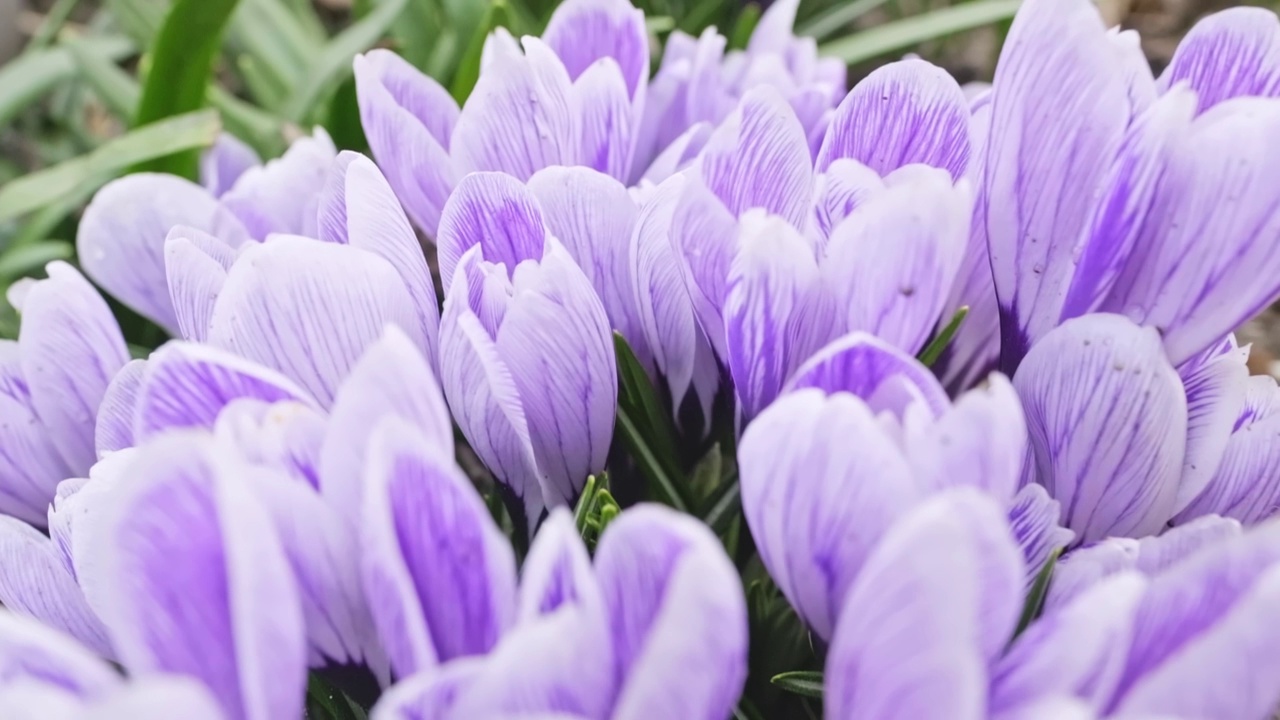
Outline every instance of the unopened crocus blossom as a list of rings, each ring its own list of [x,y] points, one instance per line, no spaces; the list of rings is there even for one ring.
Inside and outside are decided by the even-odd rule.
[[[336,151],[327,135],[318,129],[315,136],[297,140],[284,156],[265,165],[242,169],[234,184],[218,195],[224,181],[221,176],[206,175],[207,189],[173,175],[142,173],[129,175],[107,184],[95,195],[79,225],[77,236],[78,258],[86,274],[119,301],[176,336],[181,331],[166,285],[166,239],[172,227],[183,225],[205,232],[233,250],[254,239],[261,240],[271,233],[291,233],[316,236],[318,200]],[[214,156],[214,165],[222,161]]]
[[[72,266],[57,261],[47,266],[48,279],[19,283],[9,290],[10,301],[21,312],[22,320],[18,341],[0,341],[0,447],[0,512],[43,527],[46,510],[59,483],[66,478],[85,475],[95,460],[94,426],[97,412],[113,376],[128,360],[128,353],[119,328],[109,308],[96,291]]]
[[[448,286],[441,326],[441,381],[453,414],[473,449],[521,505],[515,509],[532,530],[545,508],[573,502],[589,474],[602,470],[612,435],[617,395],[617,374],[608,317],[587,276],[543,223],[541,210],[516,179],[504,173],[471,174],[450,199],[441,224],[441,272]]]

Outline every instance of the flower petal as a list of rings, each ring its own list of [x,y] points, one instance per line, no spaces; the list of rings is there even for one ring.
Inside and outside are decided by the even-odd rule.
[[[48,264],[48,279],[36,282],[27,293],[22,305],[22,322],[18,342],[22,371],[30,390],[31,405],[48,431],[54,446],[70,468],[77,474],[86,473],[96,458],[93,435],[97,411],[111,379],[129,358],[121,332],[107,304],[96,291],[75,269],[62,261]]]
[[[824,239],[823,248],[833,229],[874,195],[884,190],[884,182],[877,172],[854,159],[835,159],[821,176],[816,179],[814,210],[814,223]]]
[[[614,58],[602,58],[590,66],[574,84],[573,90],[580,112],[581,138],[580,160],[585,165],[623,181],[630,177],[636,139],[638,117],[628,93],[627,82]]]
[[[873,336],[862,332],[852,332],[838,338],[815,353],[793,375],[787,386],[786,391],[816,388],[829,395],[847,391],[860,398],[875,412],[889,411],[900,418],[909,406],[920,404],[934,417],[940,417],[950,406],[950,399],[929,370],[913,357]]]
[[[207,232],[236,248],[249,239],[248,232],[239,220],[201,187],[172,175],[142,173],[129,175],[105,185],[85,210],[77,232],[77,255],[86,275],[127,306],[173,333],[178,327],[166,284],[164,245],[167,235],[174,226],[185,225]]]
[[[317,211],[329,168],[336,155],[334,144],[324,130],[317,128],[312,136],[304,136],[294,141],[282,157],[269,161],[264,165],[251,168],[240,177],[233,188],[221,197],[221,202],[242,221],[253,237],[262,239],[273,233],[287,233],[314,237],[318,236]]]
[[[943,69],[923,60],[911,59],[883,65],[859,82],[837,107],[817,157],[816,170],[823,173],[837,159],[852,158],[884,176],[908,164],[919,163],[946,170],[957,180],[965,174],[970,154],[969,108],[963,93],[954,79]]]
[[[701,522],[657,505],[641,505],[628,510],[610,523],[596,551],[595,568],[604,594],[616,654],[614,672],[620,684],[612,715],[613,720],[638,720],[659,717],[677,717],[692,720],[718,720],[730,715],[743,688],[747,672],[747,611],[737,574],[716,537]]]
[[[244,172],[251,168],[261,164],[261,160],[254,149],[230,133],[223,132],[209,149],[202,156],[200,162],[200,184],[215,197],[219,197],[230,189]]]
[[[743,510],[765,566],[804,622],[820,637],[830,639],[837,615],[852,583],[878,540],[897,518],[916,502],[920,494],[898,444],[879,424],[871,408],[858,399],[843,393],[826,397],[811,388],[785,395],[758,416],[744,433],[739,445],[738,460]]]
[[[734,250],[737,230],[735,218],[696,176],[691,174],[685,183],[670,223],[670,241],[678,263],[687,293],[692,302],[695,318],[718,358],[726,358],[724,321],[722,316],[728,273]]]
[[[390,50],[375,49],[355,57],[353,64],[362,125],[371,149],[397,196],[414,222],[429,236],[435,236],[442,208],[460,175],[449,156],[450,142],[460,111],[452,96],[433,79],[425,75]]]
[[[541,257],[547,232],[544,227],[542,213],[535,197],[521,182],[503,172],[470,174],[462,180],[444,208],[437,240],[441,279],[447,295],[452,290],[455,271],[464,253],[473,246],[480,245],[484,259],[505,264],[509,275],[522,260]]]
[[[95,449],[99,459],[112,452],[131,447],[135,444],[133,428],[138,397],[147,367],[147,360],[130,360],[116,374],[109,384],[99,407],[95,428]]]
[[[253,495],[246,469],[205,433],[170,433],[139,452],[129,469],[129,482],[115,484],[106,505],[81,527],[87,534],[77,549],[87,553],[76,569],[90,603],[105,623],[122,664],[135,676],[169,673],[189,675],[206,684],[231,720],[262,720],[301,716],[305,681],[305,638],[297,588],[268,514]]]
[[[380,337],[388,323],[397,325],[421,348],[428,347],[412,299],[394,266],[377,255],[352,247],[287,236],[277,236],[244,252],[232,268],[213,312],[209,342],[276,370],[298,383],[326,407],[332,404],[337,387],[366,348]]]
[[[571,513],[567,508],[556,508],[541,525],[522,567],[517,616],[521,623],[533,621],[541,616],[550,614],[564,605],[581,605],[595,612],[603,613],[603,600],[591,566],[591,562]]]
[[[1060,526],[1060,504],[1049,496],[1042,485],[1031,483],[1022,487],[1014,498],[1008,512],[1008,518],[1016,539],[1023,553],[1027,572],[1027,585],[1028,589],[1042,571],[1051,554],[1066,547],[1076,534]]]
[[[44,525],[46,509],[59,482],[73,474],[54,446],[52,437],[37,415],[32,403],[29,387],[21,369],[21,354],[17,342],[3,339],[0,343],[0,512],[37,525]]]
[[[180,338],[202,342],[207,339],[210,321],[216,300],[225,282],[227,271],[234,262],[235,250],[213,237],[193,228],[178,226],[170,231],[164,245],[166,276]]]
[[[1095,314],[1068,321],[1044,337],[1027,355],[1014,380],[1026,413],[1038,480],[1063,507],[1063,524],[1077,533],[1077,542],[1089,543],[1111,535],[1140,537],[1158,532],[1173,514],[1186,444],[1187,408],[1180,379],[1167,362],[1156,331],[1139,327],[1117,315]]]
[[[1188,412],[1188,432],[1186,456],[1175,511],[1180,512],[1193,503],[1213,480],[1229,446],[1237,420],[1243,412],[1252,386],[1247,365],[1249,349],[1236,349],[1233,344],[1227,351],[1198,363],[1189,363],[1180,370],[1187,398]],[[1274,383],[1258,382],[1258,400],[1267,401],[1267,384],[1274,390]]]
[[[1182,82],[1186,82],[1199,98],[1199,111],[1203,112],[1226,99],[1243,96],[1280,96],[1280,21],[1274,12],[1264,8],[1234,7],[1205,16],[1183,37],[1169,65],[1159,79],[1158,84],[1163,92]]]
[[[634,98],[647,82],[649,75],[649,42],[643,13],[626,0],[568,0],[557,7],[547,24],[541,39],[560,57],[571,79],[577,80],[598,60],[605,57],[615,60],[625,81],[628,98]]]
[[[0,676],[4,677],[7,685],[15,685],[27,678],[85,698],[105,695],[120,688],[123,680],[107,663],[70,637],[41,622],[8,610],[0,610]]]

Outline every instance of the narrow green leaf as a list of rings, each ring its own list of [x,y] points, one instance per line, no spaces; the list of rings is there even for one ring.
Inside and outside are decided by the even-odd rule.
[[[922,364],[931,367],[948,347],[970,310],[969,306],[961,306],[956,312],[948,323],[920,354],[918,358]]]
[[[261,71],[288,87],[293,87],[307,70],[325,39],[310,37],[295,15],[278,0],[242,0],[230,22],[229,37],[233,43],[254,58]]]
[[[73,256],[75,248],[68,242],[60,240],[56,241],[48,241],[16,248],[6,252],[0,258],[0,284],[8,285],[15,279],[26,275],[45,266],[49,262],[56,260],[66,260]]]
[[[729,35],[729,47],[733,49],[745,49],[761,17],[761,9],[757,3],[753,2],[744,6]]]
[[[669,32],[676,27],[675,19],[670,16],[664,15],[659,16],[650,16],[645,18],[645,23],[647,34],[651,36],[656,36],[660,34]]]
[[[440,42],[444,33],[452,28],[447,23],[444,9],[439,0],[409,0],[399,21],[392,26],[391,32],[396,41],[397,49],[404,58],[420,70],[426,71],[431,61],[434,50]],[[447,75],[435,75],[442,79]]]
[[[83,191],[60,197],[31,215],[21,227],[9,239],[5,251],[9,252],[21,247],[35,244],[50,237],[51,233],[78,208],[88,201],[92,193]]]
[[[65,23],[68,17],[80,0],[57,0],[45,15],[43,20],[22,52],[26,54],[44,48],[54,39]]]
[[[367,50],[380,40],[405,8],[406,0],[382,0],[374,10],[336,36],[323,50],[315,60],[297,88],[284,105],[283,115],[290,120],[302,121],[314,112],[319,100],[352,74],[352,57]]]
[[[741,510],[740,488],[737,473],[735,472],[724,481],[712,494],[704,504],[705,509],[702,514],[703,521],[718,535],[727,531],[733,520],[737,517]]]
[[[134,78],[115,64],[115,62],[99,54],[94,54],[83,44],[71,44],[66,47],[76,60],[81,76],[108,108],[124,121],[126,125],[131,125],[141,96],[141,88]]]
[[[614,439],[621,439],[645,476],[659,495],[659,500],[680,511],[687,512],[690,506],[681,489],[676,483],[672,475],[668,474],[625,409],[619,405]]]
[[[104,6],[122,30],[141,46],[150,46],[172,3],[172,0],[105,0]]]
[[[889,53],[901,51],[921,43],[1004,20],[1013,16],[1020,4],[1020,0],[979,0],[947,7],[889,23],[824,44],[819,49],[820,54],[838,58],[851,65],[875,58]]]
[[[322,43],[327,39],[328,35],[323,22],[316,10],[316,6],[313,0],[287,0],[288,9],[296,20],[298,28],[313,42]]]
[[[235,57],[235,63],[253,101],[269,111],[279,112],[287,96],[291,82],[278,77],[269,64],[262,62],[248,52]]]
[[[595,501],[597,486],[597,479],[596,475],[589,475],[574,510],[574,523],[581,536],[585,529],[587,521],[591,514]]]
[[[844,4],[837,3],[819,16],[799,25],[796,31],[798,35],[809,36],[819,40],[823,40],[839,31],[859,18],[885,4],[886,0],[854,0]]]
[[[150,52],[151,66],[144,85],[136,116],[136,124],[141,126],[166,118],[195,110],[204,106],[216,56],[220,48],[222,33],[236,6],[238,0],[176,0],[157,34]],[[194,179],[198,168],[198,154],[193,150],[184,150],[171,156],[154,156],[139,168],[159,172],[167,172]]]
[[[509,22],[508,9],[505,0],[493,0],[473,33],[459,64],[451,85],[451,94],[460,105],[464,104],[478,80],[483,47],[487,36],[498,27],[506,27]]]
[[[72,43],[62,45],[25,54],[0,67],[0,125],[7,124],[15,115],[40,98],[61,82],[78,73],[78,65],[66,46]],[[74,41],[99,56],[117,61],[135,52],[135,46],[129,39],[122,37],[100,37]]]
[[[137,129],[104,144],[90,153],[15,180],[0,188],[0,222],[13,219],[73,193],[84,192],[86,188],[94,189],[132,166],[177,152],[207,147],[214,142],[220,130],[218,115],[213,109],[174,117]]]
[[[677,450],[676,434],[669,416],[651,383],[645,370],[623,336],[614,331],[614,346],[619,378],[619,405],[625,408],[668,475],[674,477],[680,474]]]
[[[789,692],[807,697],[821,698],[823,691],[823,676],[821,672],[815,671],[793,671],[779,674],[772,677],[769,682]]]
[[[1040,615],[1057,561],[1061,554],[1062,548],[1054,549],[1036,576],[1029,591],[1021,616],[1014,634],[1015,639]]]
[[[251,145],[264,158],[276,157],[284,151],[287,145],[284,121],[250,103],[244,101],[217,85],[211,85],[209,89],[209,103],[220,111],[223,124],[226,130]]]

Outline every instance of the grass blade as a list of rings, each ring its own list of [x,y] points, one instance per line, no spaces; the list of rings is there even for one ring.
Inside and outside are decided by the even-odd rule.
[[[1005,20],[1012,17],[1020,5],[1020,0],[981,0],[974,2],[947,7],[916,16],[892,22],[824,44],[819,48],[820,54],[838,58],[851,65],[891,53],[905,50],[920,43]]]
[[[170,7],[172,0],[105,0],[104,5],[121,29],[141,46],[150,46]]]
[[[1036,576],[1028,593],[1014,636],[1018,637],[1041,613],[1057,561],[1063,549],[1059,548],[1052,552]]]
[[[220,49],[222,34],[237,4],[237,0],[176,0],[157,34],[151,50],[151,68],[144,85],[136,116],[136,123],[141,126],[166,118],[195,110],[205,105],[215,58]],[[171,173],[194,179],[198,169],[198,154],[192,150],[184,150],[169,156],[153,156],[140,169]]]
[[[506,27],[510,21],[505,0],[494,0],[489,6],[471,38],[459,64],[451,86],[451,94],[460,106],[464,104],[478,80],[483,48],[487,36],[498,27]]]
[[[285,124],[283,120],[239,98],[217,85],[212,85],[209,89],[209,103],[220,111],[223,125],[227,131],[245,141],[257,151],[261,158],[271,158],[280,155],[287,146]]]
[[[115,64],[112,60],[91,52],[87,47],[81,44],[71,44],[66,47],[75,59],[81,76],[109,109],[124,121],[126,125],[132,125],[134,113],[139,104],[142,89],[134,78]]]
[[[58,84],[76,74],[78,70],[77,62],[67,47],[73,43],[67,44],[25,54],[4,65],[0,70],[0,125],[4,125],[18,113],[40,98]],[[135,52],[135,46],[129,39],[122,37],[104,37],[72,41],[95,55],[103,57],[115,62]]]
[[[68,17],[80,0],[57,0],[48,11],[24,50],[23,55],[43,48],[54,39],[65,23]]]
[[[212,109],[174,117],[137,129],[104,144],[90,153],[15,180],[0,188],[0,222],[11,220],[72,194],[83,193],[99,186],[132,166],[179,152],[207,147],[214,142],[220,130],[217,112]]]
[[[16,248],[6,252],[0,258],[0,284],[8,285],[14,280],[43,267],[49,262],[56,260],[66,260],[73,256],[75,248],[68,242],[59,240],[57,241],[48,241]]]
[[[615,434],[616,440],[619,436],[651,485],[661,495],[658,499],[672,507],[683,512],[688,512],[690,505],[672,476],[665,469],[625,409],[619,406]]]
[[[821,672],[813,671],[793,671],[779,674],[774,676],[770,679],[771,683],[789,692],[807,697],[822,698],[823,694],[823,676]]]
[[[948,323],[920,354],[918,358],[922,364],[930,367],[935,363],[950,344],[959,328],[969,313],[970,308],[962,305],[956,312]]]
[[[859,18],[885,4],[886,0],[854,0],[846,4],[836,4],[820,16],[800,25],[797,29],[797,35],[803,35],[813,37],[818,40],[822,40],[836,33]]]
[[[323,96],[352,74],[352,60],[353,56],[370,48],[382,38],[390,27],[400,16],[406,5],[406,0],[382,0],[372,12],[334,37],[319,55],[297,88],[284,105],[283,115],[290,120],[301,121],[311,115]]]

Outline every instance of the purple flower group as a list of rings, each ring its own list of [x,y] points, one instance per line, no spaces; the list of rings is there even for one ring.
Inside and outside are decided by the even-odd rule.
[[[103,187],[84,214],[77,243],[84,275],[174,338],[134,360],[108,305],[83,275],[63,262],[9,290],[22,330],[0,353],[0,718],[291,720],[303,717],[309,674],[357,678],[340,686],[380,720],[731,718],[759,653],[749,586],[776,586],[808,637],[828,719],[1270,718],[1280,700],[1280,435],[1280,388],[1268,377],[1250,377],[1232,330],[1280,295],[1280,23],[1270,10],[1235,8],[1201,20],[1156,79],[1131,33],[1108,31],[1087,0],[1026,0],[1010,30],[991,88],[965,88],[923,59],[885,64],[846,93],[844,68],[792,33],[798,0],[775,1],[742,51],[727,51],[723,35],[672,33],[653,77],[645,17],[626,0],[566,0],[539,38],[488,37],[475,90],[461,108],[440,85],[385,49],[354,58],[360,113],[374,159],[338,150],[321,130],[266,164],[228,135],[204,156],[201,185],[167,175],[132,174]],[[628,501],[616,518],[578,504],[590,477],[636,474],[614,441],[620,396],[634,379],[618,361],[615,331],[633,352],[680,444],[736,459],[736,565],[713,527],[668,507]],[[458,437],[494,479],[482,496]]]

